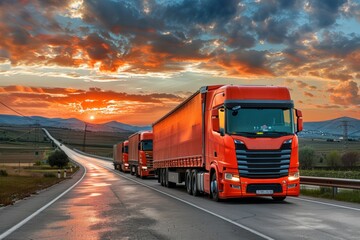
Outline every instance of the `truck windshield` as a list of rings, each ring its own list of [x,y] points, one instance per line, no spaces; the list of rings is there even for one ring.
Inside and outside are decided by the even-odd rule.
[[[145,140],[141,141],[141,150],[146,151],[152,151],[153,147],[153,141],[151,140]]]
[[[123,153],[128,153],[128,146],[124,146]]]
[[[278,108],[241,108],[236,110],[228,109],[226,111],[226,127],[229,134],[237,135],[241,135],[251,137],[276,137],[286,135],[294,134],[293,113],[291,108],[284,109]]]

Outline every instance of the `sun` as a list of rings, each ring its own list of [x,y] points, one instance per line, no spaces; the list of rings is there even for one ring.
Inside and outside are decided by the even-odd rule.
[[[90,120],[94,120],[95,118],[96,117],[92,115],[88,118],[90,118]]]

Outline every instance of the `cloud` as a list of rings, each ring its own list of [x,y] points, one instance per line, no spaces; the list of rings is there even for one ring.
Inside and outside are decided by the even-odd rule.
[[[341,82],[336,86],[327,90],[330,94],[330,101],[335,104],[346,106],[360,106],[360,97],[359,88],[356,82],[352,81],[343,81],[345,82]]]
[[[335,23],[338,16],[341,12],[341,9],[343,5],[347,2],[347,0],[315,1],[317,0],[313,1],[309,1],[307,7],[307,9],[312,20],[312,23],[317,27],[322,28],[327,27]]]
[[[159,118],[172,108],[173,108],[185,99],[177,95],[165,93],[135,94],[129,94],[122,92],[118,92],[96,88],[90,88],[87,90],[67,88],[50,88],[28,87],[19,85],[17,86],[6,86],[0,87],[0,97],[1,101],[5,102],[9,105],[28,115],[34,115],[38,114],[43,115],[44,109],[47,109],[46,116],[57,116],[64,114],[69,117],[75,117],[82,118],[87,114],[92,113],[104,115],[97,120],[103,121],[107,119],[122,118],[129,122],[135,122],[145,124],[149,124]],[[142,119],[136,119],[139,113],[149,114],[152,113],[152,116]]]
[[[305,96],[313,98],[314,97],[315,97],[312,93],[308,92],[305,91],[304,94]]]

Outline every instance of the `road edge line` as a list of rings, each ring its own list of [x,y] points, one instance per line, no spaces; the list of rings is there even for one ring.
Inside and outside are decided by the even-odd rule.
[[[84,173],[80,179],[73,185],[66,190],[58,196],[44,206],[39,209],[33,213],[29,216],[24,219],[20,222],[4,232],[0,236],[0,240],[8,236],[12,233],[18,229],[33,218],[39,214],[44,210],[54,203],[63,196],[70,191],[82,181],[85,176],[87,172],[86,167],[85,168],[82,164],[78,163],[79,164],[84,168]]]

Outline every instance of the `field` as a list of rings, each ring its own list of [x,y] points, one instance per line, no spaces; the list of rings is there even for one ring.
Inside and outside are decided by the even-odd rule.
[[[48,154],[54,149],[51,143],[46,137],[41,129],[37,127],[27,126],[0,126],[0,166],[7,165],[16,165],[20,166],[25,165],[31,165],[38,161],[42,161],[46,159]]]
[[[314,139],[300,138],[299,143],[300,149],[306,146],[309,147],[313,148],[317,153],[321,154],[325,154],[335,150],[339,151],[341,153],[345,151],[360,151],[360,141],[349,141],[345,143],[343,142],[327,142],[326,139]]]
[[[52,136],[68,146],[72,147],[85,152],[96,155],[108,157],[112,157],[113,151],[113,145],[119,142],[126,140],[131,133],[115,132],[94,132],[86,131],[85,146],[84,145],[84,131],[79,131],[67,129],[51,128],[46,128]]]

